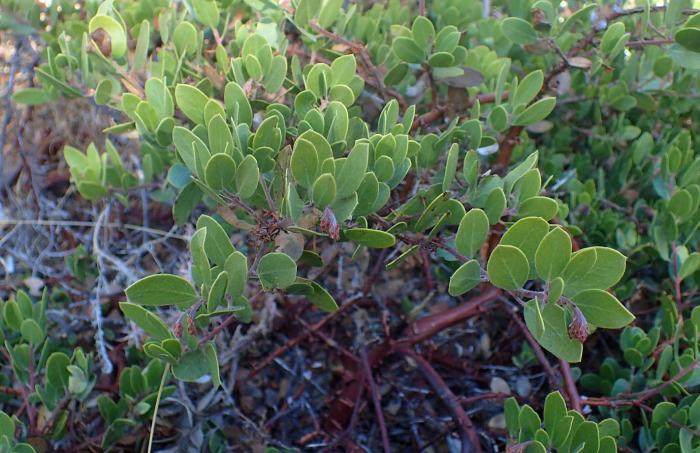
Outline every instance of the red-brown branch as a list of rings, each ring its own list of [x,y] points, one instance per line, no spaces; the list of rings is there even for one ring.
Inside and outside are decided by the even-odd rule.
[[[479,453],[482,451],[478,435],[474,426],[469,417],[462,407],[458,399],[450,389],[442,378],[435,370],[430,363],[421,356],[409,348],[402,348],[399,352],[409,357],[414,361],[420,371],[439,397],[447,407],[460,428],[462,444],[462,453],[475,452]]]
[[[513,320],[518,326],[533,350],[536,356],[546,373],[551,387],[559,390],[561,386],[556,372],[549,362],[541,347],[534,338],[529,330],[521,318],[519,313],[507,307]]]
[[[697,368],[700,363],[700,356],[690,364],[682,369],[675,375],[668,380],[656,387],[639,392],[626,395],[621,395],[614,398],[607,397],[585,398],[584,403],[592,406],[607,406],[611,407],[632,405],[639,406],[645,401],[651,398],[659,395],[668,387],[682,379]]]
[[[425,113],[415,118],[412,125],[412,130],[425,126],[443,117],[447,110],[445,106],[436,106],[436,107]],[[495,102],[496,98],[496,93],[484,93],[478,95],[474,98],[472,98],[466,108],[472,107],[477,100],[482,104],[487,104]],[[507,101],[509,94],[507,90],[502,93],[501,101]]]
[[[560,366],[564,380],[566,391],[569,397],[569,402],[573,409],[580,413],[584,413],[582,411],[581,399],[578,392],[577,388],[572,375],[570,367],[568,362],[564,360],[560,360]]]
[[[369,386],[376,417],[379,425],[384,452],[389,453],[391,452],[387,428],[383,414],[381,404],[381,397],[373,376],[371,367],[365,350],[363,351],[361,357],[363,369],[366,376],[366,379]]]

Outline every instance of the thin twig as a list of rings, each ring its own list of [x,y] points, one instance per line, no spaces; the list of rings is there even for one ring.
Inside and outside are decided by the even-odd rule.
[[[100,300],[100,296],[101,280],[103,276],[104,269],[102,260],[108,255],[100,250],[99,239],[100,225],[110,209],[108,204],[100,213],[94,227],[92,239],[93,252],[97,255],[97,260],[99,272],[99,281],[95,284],[94,297],[90,298],[90,302],[93,318],[93,325],[95,329],[95,339],[97,351],[100,358],[103,373],[107,375],[111,374],[114,367],[108,355],[105,342],[103,327],[103,321]],[[130,274],[130,270],[126,269]]]
[[[561,388],[558,377],[556,372],[549,362],[541,347],[534,338],[529,330],[522,320],[519,313],[515,309],[514,305],[508,301],[509,311],[512,319],[518,326],[533,350],[538,360],[544,369],[549,381],[551,387],[557,389]]]
[[[373,376],[371,367],[365,350],[362,350],[361,357],[362,363],[365,375],[370,388],[370,392],[375,410],[375,414],[377,418],[381,435],[383,448],[385,453],[389,453],[391,452],[387,428],[383,414],[381,404],[381,397]]]
[[[580,397],[575,383],[572,375],[569,363],[565,360],[561,359],[560,362],[560,366],[564,380],[565,385],[567,393],[569,396],[569,401],[573,409],[579,412],[579,413],[583,413],[582,410],[581,398]]]
[[[601,398],[587,398],[583,400],[586,404],[593,406],[609,406],[611,407],[631,405],[638,406],[645,401],[653,397],[661,394],[668,387],[682,379],[691,372],[695,371],[700,363],[700,356],[687,366],[682,369],[668,380],[657,386],[640,392],[624,395],[620,395],[613,398],[599,397]]]
[[[22,40],[18,39],[15,44],[15,51],[13,55],[6,89],[4,95],[4,113],[2,123],[0,130],[0,191],[5,190],[9,193],[4,177],[4,148],[8,126],[11,120],[13,112],[11,97],[13,93],[16,74],[20,59],[20,53],[22,45]]]
[[[2,219],[0,222],[0,227],[9,225],[22,226],[46,226],[51,227],[55,226],[72,227],[87,227],[94,228],[97,222],[89,221],[57,220],[49,219]],[[110,222],[99,225],[101,228],[116,229],[124,229],[142,232],[146,232],[150,234],[186,241],[191,239],[187,236],[181,235],[168,231],[145,227],[140,225],[115,223]]]
[[[373,77],[376,87],[379,93],[384,100],[388,100],[393,97],[399,104],[402,110],[407,109],[407,104],[401,95],[397,92],[386,87],[384,83],[384,77],[378,68],[372,62],[365,45],[345,38],[337,34],[325,29],[312,20],[309,24],[312,29],[324,37],[347,46],[354,54],[356,54],[368,73]]]
[[[161,397],[166,379],[170,369],[170,365],[171,364],[167,363],[164,370],[160,383],[155,403],[152,421],[149,435],[148,448],[148,453],[151,453],[152,449],[155,429],[156,425],[158,409],[160,404]]]
[[[424,377],[435,391],[437,395],[445,404],[457,422],[460,428],[462,444],[462,453],[475,452],[479,453],[482,451],[478,435],[474,426],[469,417],[462,407],[458,399],[450,389],[439,374],[435,370],[429,362],[409,348],[404,348],[399,351],[413,360]]]

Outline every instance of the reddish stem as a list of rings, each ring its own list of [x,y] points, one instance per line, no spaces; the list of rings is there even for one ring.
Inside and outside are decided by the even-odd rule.
[[[564,360],[560,360],[560,365],[563,376],[566,389],[569,396],[569,402],[573,409],[582,414],[582,410],[581,399],[578,392],[577,388],[572,375],[570,366],[568,362]]]
[[[418,354],[408,348],[398,351],[414,360],[424,377],[435,391],[437,395],[445,404],[461,429],[462,446],[461,453],[474,452],[480,453],[482,451],[478,435],[471,420],[462,407],[458,399],[428,361]]]

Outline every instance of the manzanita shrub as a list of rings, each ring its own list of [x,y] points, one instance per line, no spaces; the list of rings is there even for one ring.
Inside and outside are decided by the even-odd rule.
[[[187,0],[122,1],[54,2],[49,6],[2,1],[17,20],[7,22],[18,34],[39,31],[46,44],[43,62],[35,70],[38,86],[14,93],[16,103],[35,105],[64,98],[89,97],[120,119],[103,132],[139,139],[138,167],[125,159],[114,139],[82,149],[66,146],[62,152],[79,195],[99,205],[114,199],[129,207],[135,192],[148,188],[151,199],[171,205],[174,222],[191,225],[188,273],[147,275],[125,288],[120,312],[144,332],[143,363],[120,371],[118,397],[102,394],[95,400],[105,425],[102,447],[117,446],[124,434],[150,423],[150,448],[160,400],[176,391],[172,379],[193,383],[208,375],[214,388],[221,384],[216,336],[234,323],[252,323],[258,302],[275,293],[309,301],[323,312],[334,312],[347,301],[312,272],[324,264],[323,249],[336,242],[353,244],[353,259],[373,249],[392,249],[383,266],[390,270],[416,258],[438,266],[448,294],[456,299],[484,293],[516,303],[530,339],[518,361],[540,347],[562,362],[562,393],[552,393],[535,408],[507,399],[505,439],[512,451],[613,452],[620,448],[688,453],[700,450],[700,400],[698,283],[700,207],[700,158],[696,156],[697,93],[700,62],[700,16],[690,1],[672,0],[663,5],[606,1],[588,4],[542,0],[485,2],[451,0],[367,2],[304,0],[287,2]],[[5,451],[32,451],[23,438],[42,436],[60,439],[65,432],[68,402],[95,398],[96,358],[80,350],[66,351],[51,340],[45,315],[47,295],[36,302],[21,291],[3,305],[2,335],[14,385],[29,406],[21,417],[0,413],[0,441]],[[601,329],[619,329],[619,355],[600,359],[600,369],[568,368],[603,352],[584,350],[588,336]],[[635,307],[641,299],[659,314],[633,328]],[[84,276],[91,265],[84,249],[70,262]],[[462,451],[481,450],[478,444],[462,444]],[[36,427],[37,406],[46,422]]]

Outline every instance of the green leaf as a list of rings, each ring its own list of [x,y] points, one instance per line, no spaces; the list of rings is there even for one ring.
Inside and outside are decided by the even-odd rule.
[[[620,437],[620,425],[618,421],[612,418],[608,418],[599,422],[598,425],[599,432],[601,437],[606,436]]]
[[[519,84],[512,101],[513,106],[517,106],[522,104],[527,105],[540,91],[544,81],[544,75],[542,70],[531,71]]]
[[[459,155],[459,145],[455,143],[451,146],[449,150],[447,159],[443,178],[442,187],[443,192],[448,192],[454,180],[456,173]]]
[[[206,149],[206,146],[202,140],[188,129],[180,126],[173,127],[172,136],[172,140],[175,145],[178,154],[187,168],[188,168],[193,175],[198,175],[196,161],[199,159],[195,150]],[[205,175],[199,175],[202,177]]]
[[[608,27],[601,39],[600,48],[604,54],[610,53],[616,45],[620,38],[621,39],[625,32],[625,24],[621,22],[616,22]]]
[[[12,300],[10,300],[4,304],[3,311],[3,317],[6,325],[16,331],[20,331],[21,325],[24,318],[17,302]]]
[[[310,294],[307,294],[307,297],[311,302],[322,310],[329,313],[334,312],[338,310],[338,306],[336,302],[329,292],[324,288],[315,282],[311,281],[308,281],[314,291]]]
[[[251,79],[257,81],[261,81],[263,77],[263,69],[259,60],[256,56],[252,54],[247,54],[244,59],[244,65],[247,72]]]
[[[570,261],[572,244],[569,234],[560,227],[556,227],[543,238],[536,251],[535,256],[535,264],[539,277],[547,281],[559,276],[564,270]]]
[[[120,23],[115,19],[109,16],[103,15],[96,15],[89,21],[89,33],[92,33],[99,29],[103,29],[110,37],[111,51],[111,56],[118,58],[124,56],[127,50],[127,39],[126,32]],[[95,48],[99,49],[100,45],[95,45]]]
[[[590,12],[595,9],[598,5],[594,3],[582,5],[566,19],[560,28],[559,35],[560,35],[567,31],[575,24],[580,21],[584,20],[590,16]]]
[[[489,221],[491,225],[498,223],[506,207],[506,199],[505,194],[502,188],[498,187],[490,192],[486,200],[484,209]]]
[[[459,267],[450,278],[448,291],[450,295],[455,296],[461,295],[478,285],[481,281],[481,269],[478,262],[475,260],[470,260]]]
[[[521,250],[527,258],[531,269],[534,269],[536,251],[542,240],[548,233],[549,225],[546,221],[538,217],[527,217],[518,221],[514,224],[505,232],[500,241],[500,244],[514,246]]]
[[[9,441],[14,439],[15,425],[13,419],[9,416],[3,411],[0,411],[0,439],[6,437]]]
[[[508,126],[508,115],[506,109],[501,105],[496,105],[490,112],[488,117],[488,121],[491,126],[495,131],[500,132],[504,131]]]
[[[193,25],[186,21],[181,21],[176,27],[173,33],[173,41],[178,54],[181,55],[188,55],[192,56],[198,49],[197,31]]]
[[[574,419],[572,415],[565,415],[555,422],[555,427],[551,435],[551,439],[552,445],[558,449],[562,449],[570,434]]]
[[[226,189],[227,190],[232,190],[236,172],[236,164],[232,157],[227,154],[219,153],[211,156],[205,168],[205,179],[208,186],[216,192]]]
[[[96,105],[105,105],[109,100],[111,96],[113,85],[111,79],[102,79],[99,83],[95,91],[94,98]]]
[[[235,124],[246,124],[250,127],[252,124],[252,109],[244,90],[235,82],[231,81],[226,84],[224,91],[224,102],[227,114],[232,115]]]
[[[48,384],[58,389],[65,390],[67,387],[70,374],[67,368],[70,364],[70,359],[64,352],[53,352],[48,358],[46,362],[46,379]]]
[[[696,52],[700,52],[700,28],[696,27],[686,27],[678,30],[674,35],[674,40],[679,44],[685,48],[691,51]]]
[[[700,269],[700,252],[693,252],[683,261],[679,272],[678,273],[678,279],[683,280],[689,277],[696,272],[699,267]]]
[[[331,64],[331,83],[334,85],[349,85],[352,81],[356,73],[356,64],[355,55],[349,54],[336,58]]]
[[[540,428],[541,422],[539,415],[528,405],[524,405],[521,409],[519,415],[519,422],[521,433],[524,437],[528,438],[534,435],[536,431]]]
[[[506,426],[510,437],[515,437],[520,429],[519,422],[519,418],[520,408],[517,401],[514,397],[510,397],[504,401],[504,414],[506,422]]]
[[[544,409],[544,425],[545,429],[551,436],[555,431],[556,424],[567,414],[567,409],[565,401],[561,394],[557,391],[548,394],[545,400]]]
[[[239,196],[244,199],[250,198],[256,191],[259,181],[260,174],[258,164],[256,158],[252,155],[247,155],[236,170],[235,183],[236,191]]]
[[[217,27],[219,22],[219,9],[216,1],[212,0],[191,0],[193,8],[198,20],[205,25],[213,29]]]
[[[211,283],[211,269],[205,246],[208,231],[206,227],[197,229],[190,239],[189,247],[192,258],[191,274],[193,282],[195,286],[208,285]]]
[[[542,196],[535,196],[523,201],[518,208],[518,215],[522,217],[534,216],[543,218],[543,219],[548,221],[555,217],[558,211],[558,203],[554,200],[550,198]]]
[[[349,240],[368,247],[371,248],[385,248],[392,247],[396,242],[395,236],[387,232],[383,231],[366,228],[354,228],[343,231],[343,235]]]
[[[610,248],[604,247],[592,247],[580,250],[572,255],[571,261],[562,275],[566,285],[564,295],[569,296],[573,296],[586,289],[606,289],[611,287],[617,283],[622,277],[625,271],[626,265],[626,258],[619,252]],[[591,264],[591,253],[595,254]]]
[[[148,334],[155,339],[161,341],[165,339],[173,337],[167,325],[155,314],[139,305],[127,302],[120,302],[119,307],[126,317],[133,322]]]
[[[517,17],[508,17],[501,22],[501,28],[502,32],[511,42],[522,45],[531,44],[537,40],[537,35],[533,26],[529,22]]]
[[[401,62],[389,69],[384,78],[384,83],[389,86],[394,85],[398,85],[405,77],[407,73],[409,68],[406,63]]]
[[[175,89],[175,98],[177,105],[184,115],[193,122],[197,124],[205,124],[204,109],[209,99],[206,95],[194,86],[183,84],[178,84]]]
[[[202,192],[194,182],[190,182],[178,193],[173,208],[173,216],[177,224],[182,225],[187,221],[192,211],[197,205],[203,196]]]
[[[205,239],[204,246],[207,257],[213,261],[217,266],[223,266],[227,259],[235,250],[231,241],[228,235],[221,224],[212,217],[205,215],[201,215],[197,221],[197,229],[207,228],[207,233]]]
[[[434,68],[447,68],[451,67],[454,63],[454,56],[447,52],[437,52],[430,55],[428,62],[429,65]],[[464,82],[466,79],[463,75],[459,80]],[[449,81],[452,82],[452,80]]]
[[[540,337],[535,337],[541,346],[559,358],[571,362],[580,362],[582,354],[582,344],[570,338],[568,332],[568,328],[564,309],[555,304],[547,303],[542,311],[542,315],[545,326],[544,334]]]
[[[466,213],[460,222],[455,239],[455,246],[460,253],[468,257],[475,256],[485,241],[489,231],[489,219],[483,210],[476,208]]]
[[[538,161],[539,155],[539,151],[531,152],[526,159],[510,171],[507,174],[503,179],[504,187],[504,192],[510,193],[515,184],[519,181],[530,171],[535,167]]]
[[[612,294],[600,289],[591,289],[580,292],[573,297],[572,300],[584,315],[587,321],[593,326],[614,329],[621,328],[632,322],[635,318]]]
[[[321,8],[319,15],[318,22],[320,26],[324,28],[328,28],[333,25],[341,11],[342,10],[343,0],[326,0]]]
[[[693,212],[695,207],[694,205],[693,198],[687,190],[683,189],[679,189],[672,195],[668,202],[668,209],[675,215],[680,218],[685,218]]]
[[[185,382],[195,382],[210,371],[209,360],[207,355],[202,349],[197,349],[185,353],[176,364],[173,365],[172,370],[174,376],[178,379]]]
[[[303,187],[308,189],[311,188],[316,179],[318,172],[318,156],[315,148],[312,143],[304,139],[296,139],[291,157],[290,166],[291,172],[296,181]]]
[[[46,103],[50,100],[50,96],[43,89],[35,88],[26,88],[21,90],[15,91],[12,95],[12,101],[19,104],[28,105],[38,105]]]
[[[605,436],[600,438],[600,443],[598,453],[617,453],[618,451],[617,445],[615,439],[610,436]]]
[[[209,373],[212,379],[212,383],[214,388],[218,388],[221,384],[221,379],[219,365],[216,348],[213,342],[208,342],[205,346],[203,351],[206,358]]]
[[[329,173],[324,173],[315,180],[312,189],[312,198],[314,203],[318,209],[322,210],[333,202],[336,197],[336,191],[337,193],[335,178]]]
[[[40,345],[43,341],[46,335],[44,331],[38,323],[33,318],[29,318],[23,320],[20,327],[20,332],[24,340],[27,341],[33,345],[36,346]]]
[[[107,188],[100,184],[94,182],[88,181],[81,181],[77,183],[77,188],[80,194],[86,199],[95,201],[99,200],[107,195]]]
[[[668,54],[675,64],[679,65],[681,67],[693,70],[700,70],[700,59],[697,52],[693,52],[677,44],[673,44],[668,47]]]
[[[286,254],[277,252],[273,252],[266,255],[261,258],[257,268],[257,273],[261,283],[265,289],[280,288],[285,288],[293,284],[296,278],[297,268],[296,263]]]
[[[585,421],[580,424],[574,434],[571,445],[572,451],[576,451],[580,453],[598,453],[599,447],[600,437],[597,424],[591,421]],[[579,447],[583,445],[583,449]]]
[[[265,90],[269,93],[276,93],[281,89],[287,75],[287,58],[283,55],[276,55],[271,59],[270,67],[265,76],[263,82]]]
[[[369,155],[369,144],[365,143],[357,143],[348,156],[339,172],[336,173],[337,198],[345,198],[356,192],[363,180],[365,172],[367,168]]]
[[[431,21],[424,16],[419,16],[415,18],[412,27],[412,37],[416,44],[421,48],[430,48],[431,44],[435,37],[435,29]]]
[[[402,36],[395,39],[392,44],[392,48],[397,57],[406,63],[417,64],[423,62],[425,55],[425,51],[412,39],[408,37]]]
[[[143,68],[147,59],[150,40],[150,23],[145,18],[141,23],[139,29],[139,35],[138,33],[136,48],[134,52],[134,58],[132,66],[132,70],[139,70]]]
[[[226,260],[224,264],[224,269],[228,274],[228,286],[227,290],[232,297],[235,298],[242,295],[245,289],[248,278],[248,267],[247,258],[243,253],[236,251],[231,254]]]
[[[458,46],[461,35],[460,31],[454,25],[446,25],[438,33],[435,39],[435,50],[438,52],[443,52],[454,53]]]
[[[513,246],[499,244],[492,252],[487,265],[487,270],[489,278],[493,285],[502,289],[511,290],[521,289],[528,278],[529,270],[529,266],[526,255],[519,249]]]
[[[556,97],[545,97],[531,105],[514,118],[513,124],[517,126],[527,126],[543,120],[552,112],[556,104]]]
[[[524,318],[528,329],[532,333],[535,338],[541,337],[544,333],[545,327],[540,308],[540,302],[536,299],[532,299],[525,304],[523,311]]]
[[[155,274],[146,277],[134,283],[125,289],[125,293],[129,301],[136,304],[157,306],[164,305],[175,305],[183,309],[189,308],[199,299],[194,289],[188,281],[179,276],[168,274]]]

